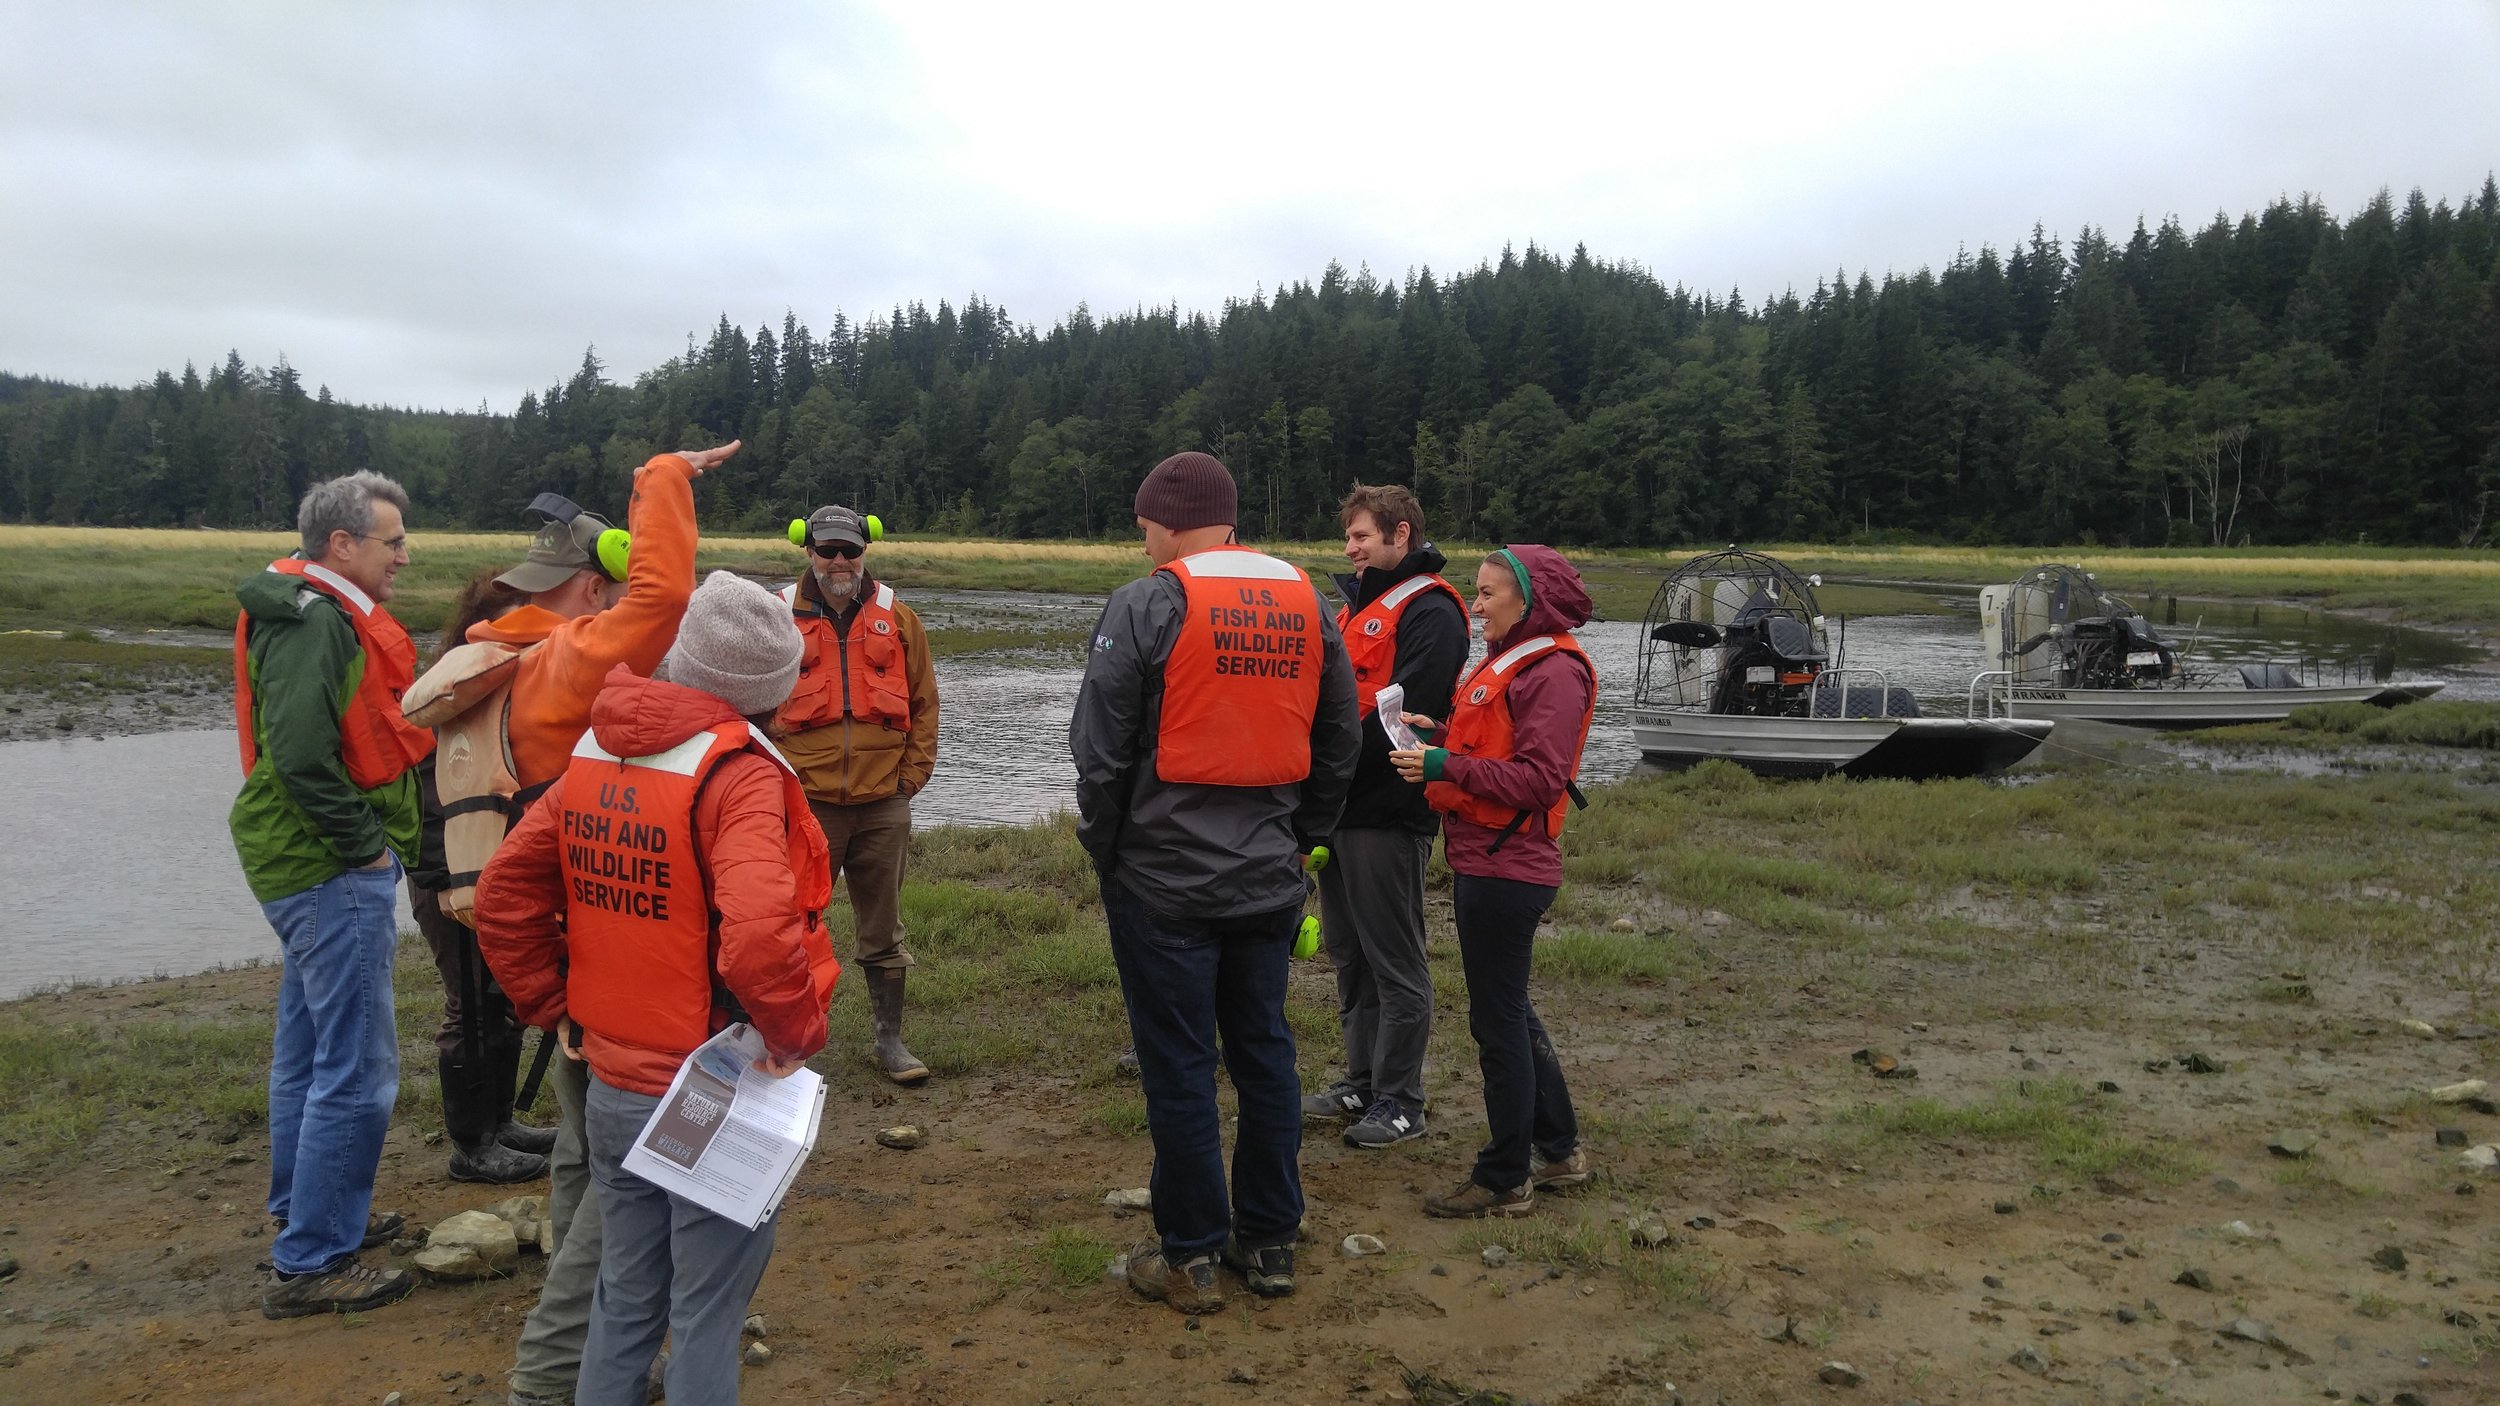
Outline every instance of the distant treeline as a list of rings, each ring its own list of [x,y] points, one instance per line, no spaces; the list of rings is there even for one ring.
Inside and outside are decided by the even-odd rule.
[[[903,531],[1082,537],[1125,530],[1135,481],[1163,454],[1198,447],[1223,457],[1241,482],[1246,536],[1309,538],[1334,532],[1333,502],[1353,480],[1413,483],[1442,536],[1610,545],[1860,537],[2131,545],[2352,541],[2453,545],[2486,541],[2500,472],[2500,194],[2490,177],[2462,207],[2382,194],[2346,222],[2309,197],[2191,231],[2173,220],[2116,242],[2099,229],[1958,254],[1939,272],[1845,276],[1762,303],[1668,286],[1644,268],[1531,248],[1446,279],[1423,269],[1394,284],[1332,264],[1318,280],[1231,302],[1213,316],[1162,308],[1098,318],[1082,307],[1041,332],[978,297],[812,331],[793,314],[750,333],[722,318],[707,340],[623,386],[589,353],[569,381],[523,397],[514,413],[425,413],[339,404],[287,364],[170,373],[123,391],[0,376],[0,518],[90,525],[281,524],[307,482],[368,465],[409,485],[424,525],[510,526],[540,490],[619,512],[629,471],[654,449],[743,438],[748,450],[701,484],[707,526],[768,529],[824,500],[857,503]]]

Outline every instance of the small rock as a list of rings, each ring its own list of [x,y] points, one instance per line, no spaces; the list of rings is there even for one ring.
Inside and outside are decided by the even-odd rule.
[[[2214,1280],[2208,1271],[2197,1268],[2190,1268],[2182,1271],[2172,1282],[2203,1292],[2214,1292]]]
[[[2109,1244],[2116,1244],[2123,1243],[2126,1237],[2122,1234],[2117,1232],[2108,1232],[2100,1236],[2102,1243]]]
[[[2496,1032],[2490,1027],[2469,1023],[2457,1026],[2450,1032],[2450,1038],[2463,1041],[2478,1041],[2492,1038]]]
[[[2011,1201],[1999,1200],[1993,1206],[1994,1213],[2002,1216],[2015,1214],[2019,1209],[2017,1203]]]
[[[2381,1247],[2371,1255],[2370,1262],[2373,1266],[2388,1272],[2404,1272],[2409,1264],[2407,1254],[2399,1247],[2390,1245]]]
[[[768,1319],[762,1314],[750,1314],[745,1320],[742,1326],[742,1334],[747,1337],[761,1339],[769,1336],[771,1325]]]
[[[2500,1145],[2482,1144],[2468,1149],[2459,1155],[2459,1165],[2469,1170],[2490,1173],[2500,1168]]]
[[[1931,1028],[1928,1021],[1912,1021],[1909,1028],[1914,1032],[1925,1033]]]
[[[773,1351],[765,1342],[758,1341],[747,1344],[742,1355],[742,1361],[746,1366],[759,1367],[768,1364],[774,1357]]]
[[[2002,1290],[2004,1286],[2003,1282],[1997,1275],[1982,1275],[1983,1286],[1991,1289]]]
[[[1235,1367],[1230,1371],[1225,1379],[1227,1383],[1254,1386],[1259,1385],[1259,1379],[1254,1373],[1239,1367]]]
[[[2020,1068],[2025,1071],[2034,1072],[2044,1070],[2045,1066],[2042,1062],[2035,1058],[2027,1056],[2021,1061]]]
[[[1501,1268],[1511,1263],[1513,1258],[1512,1252],[1501,1245],[1492,1245],[1484,1248],[1480,1256],[1482,1263],[1491,1268]]]
[[[1717,1224],[1715,1218],[1706,1214],[1698,1214],[1686,1220],[1685,1225],[1689,1228],[1700,1230],[1709,1230],[1715,1228]]]
[[[1718,910],[1704,910],[1701,919],[1703,926],[1713,928],[1723,927],[1730,921],[1728,915]]]
[[[2213,1074],[2227,1071],[2228,1065],[2201,1052],[2192,1052],[2177,1057],[2178,1066],[2190,1074]]]
[[[899,1125],[881,1130],[875,1134],[875,1143],[888,1148],[898,1150],[915,1150],[925,1145],[927,1138],[925,1130],[917,1125]]]
[[[2277,1132],[2267,1145],[2268,1150],[2278,1156],[2289,1158],[2306,1158],[2320,1142],[2320,1137],[2316,1132],[2305,1130],[2287,1130]]]
[[[2150,1073],[2158,1073],[2167,1071],[2171,1066],[2171,1061],[2163,1059],[2144,1061],[2143,1068]]]
[[[2211,1184],[2212,1188],[2216,1193],[2227,1196],[2238,1196],[2242,1194],[2242,1188],[2235,1180],[2225,1177],[2218,1177]]]
[[[1828,1361],[1818,1370],[1818,1379],[1826,1385],[1853,1388],[1863,1384],[1865,1376],[1847,1363],[1840,1361]]]
[[[2027,1345],[2019,1349],[2006,1359],[2009,1364],[2024,1372],[2034,1375],[2045,1376],[2049,1369],[2048,1362],[2032,1347]]]
[[[426,1232],[427,1247],[415,1255],[416,1266],[438,1280],[465,1281],[506,1273],[518,1261],[519,1239],[511,1223],[489,1211],[465,1211],[449,1217]]]
[[[2465,1147],[2468,1143],[2468,1136],[2463,1128],[2439,1128],[2435,1132],[2435,1145],[2442,1147]]]
[[[382,1401],[381,1406],[402,1406],[403,1398],[402,1393],[394,1391],[387,1394]]]
[[[2120,1086],[2113,1081],[2102,1080],[2097,1082],[2096,1089],[2103,1094],[2117,1094],[2121,1092]]]
[[[2396,1392],[2391,1399],[2390,1406],[2428,1406],[2427,1401],[2420,1394],[2409,1391]]]
[[[1382,1255],[1387,1252],[1387,1246],[1379,1237],[1367,1234],[1350,1234],[1341,1241],[1341,1251],[1345,1256],[1358,1258]]]
[[[2439,1033],[2431,1023],[2416,1019],[2404,1019],[2397,1022],[2399,1029],[2421,1038],[2433,1038]]]
[[[13,1255],[0,1255],[0,1280],[5,1280],[14,1276],[20,1272],[21,1266],[20,1261]]]
[[[2243,1318],[2234,1321],[2218,1330],[2221,1336],[2269,1346],[2282,1346],[2281,1341],[2270,1326],[2257,1320]]]
[[[2433,1102],[2445,1104],[2459,1104],[2484,1095],[2489,1087],[2486,1081],[2479,1079],[2469,1079],[2431,1089],[2427,1095]]]
[[[1448,1277],[1449,1272],[1445,1264],[1435,1263],[1430,1268],[1429,1273],[1435,1277]]]
[[[1129,1212],[1146,1212],[1152,1209],[1152,1194],[1149,1188],[1114,1189],[1104,1196],[1102,1204],[1116,1211]]]
[[[1919,1072],[1915,1066],[1904,1063],[1895,1063],[1888,1067],[1880,1067],[1874,1072],[1877,1079],[1901,1080],[1909,1080],[1918,1078]]]
[[[2140,1314],[2131,1307],[2121,1305],[2114,1310],[2113,1316],[2119,1324],[2132,1324],[2140,1321]]]
[[[1657,1215],[1645,1214],[1633,1218],[1628,1224],[1627,1230],[1630,1243],[1641,1248],[1659,1248],[1673,1243],[1672,1233],[1664,1219]]]
[[[1628,917],[1618,917],[1609,924],[1610,931],[1621,933],[1631,933],[1637,931],[1637,925]]]
[[[2224,1224],[2220,1229],[2225,1234],[2236,1239],[2259,1239],[2259,1233],[2243,1220],[2236,1220]]]
[[[2479,1318],[2470,1312],[2460,1309],[2451,1308],[2444,1311],[2442,1317],[2444,1322],[2452,1326],[2470,1330],[2479,1327]]]

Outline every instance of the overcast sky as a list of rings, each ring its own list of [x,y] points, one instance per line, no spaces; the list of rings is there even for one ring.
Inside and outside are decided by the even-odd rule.
[[[1191,310],[1318,275],[1330,258],[1395,279],[1418,266],[1457,271],[1529,242],[1645,265],[1665,281],[1757,298],[1831,273],[1942,266],[1960,244],[2010,246],[2038,220],[2058,234],[2179,215],[2192,225],[2310,191],[2347,216],[2382,187],[2462,200],[2500,163],[2500,3],[1958,5],[1392,4],[1120,5],[457,3],[78,4],[0,0],[0,370],[114,384],[225,355],[291,364],[350,401],[499,409],[570,374],[588,344],[626,381],[727,316],[749,328],[793,310],[810,325],[975,293],[1044,328],[1082,301],[1099,314],[1172,302]]]

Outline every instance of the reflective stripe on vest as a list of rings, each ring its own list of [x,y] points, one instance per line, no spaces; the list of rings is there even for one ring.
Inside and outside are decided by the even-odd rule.
[[[911,725],[910,684],[892,588],[881,581],[862,603],[847,632],[838,631],[829,615],[815,602],[800,600],[796,582],[780,591],[803,637],[802,671],[790,697],[777,712],[777,722],[786,732],[821,727],[849,718],[907,733]]]
[[[806,955],[819,999],[829,999],[838,968],[820,918],[831,895],[826,842],[788,765],[761,730],[741,720],[707,728],[659,754],[621,759],[585,733],[563,778],[559,862],[566,904],[567,1004],[572,1019],[606,1037],[666,1053],[687,1054],[727,1022],[715,970],[716,924],[694,811],[704,783],[721,761],[745,751],[770,758],[781,771],[787,856],[792,869]]]
[[[400,622],[351,581],[328,568],[296,557],[272,562],[267,571],[299,578],[308,588],[336,602],[352,626],[365,662],[358,689],[344,702],[340,723],[341,760],[351,783],[368,792],[396,780],[431,753],[435,741],[430,731],[405,722],[399,700],[416,679],[416,649]],[[248,612],[238,612],[234,636],[235,719],[243,772],[249,776],[257,762],[256,699],[250,675]]]
[[[1569,780],[1576,779],[1583,749],[1594,719],[1596,676],[1593,664],[1571,634],[1537,636],[1489,657],[1461,679],[1454,693],[1452,710],[1443,744],[1452,755],[1507,761],[1516,755],[1515,723],[1505,699],[1510,685],[1527,672],[1527,666],[1556,650],[1573,657],[1587,671],[1590,686],[1587,707],[1572,744]],[[1501,830],[1520,816],[1519,810],[1474,794],[1449,781],[1435,781],[1426,786],[1426,800],[1432,807],[1487,829]],[[1568,784],[1544,814],[1546,835],[1558,839],[1570,804]]]
[[[1338,615],[1339,627],[1355,678],[1359,716],[1371,717],[1379,690],[1392,681],[1396,655],[1396,635],[1405,608],[1419,595],[1436,587],[1458,605],[1464,618],[1465,606],[1457,591],[1438,575],[1416,575],[1385,592],[1358,610],[1341,610]]]
[[[1180,581],[1187,596],[1181,628],[1165,667],[1155,773],[1163,782],[1234,786],[1266,786],[1302,781],[1310,772],[1310,729],[1316,714],[1325,641],[1318,591],[1304,572],[1279,559],[1240,548],[1219,548],[1178,559],[1159,569]]]

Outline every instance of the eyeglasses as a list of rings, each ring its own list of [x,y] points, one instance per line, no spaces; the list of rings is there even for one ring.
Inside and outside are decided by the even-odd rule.
[[[403,533],[389,538],[378,537],[368,534],[351,532],[350,535],[360,540],[378,542],[395,553],[405,548],[408,540],[407,534]]]
[[[860,558],[864,552],[864,548],[857,544],[842,542],[831,543],[810,543],[808,549],[810,553],[819,557],[852,560]]]

